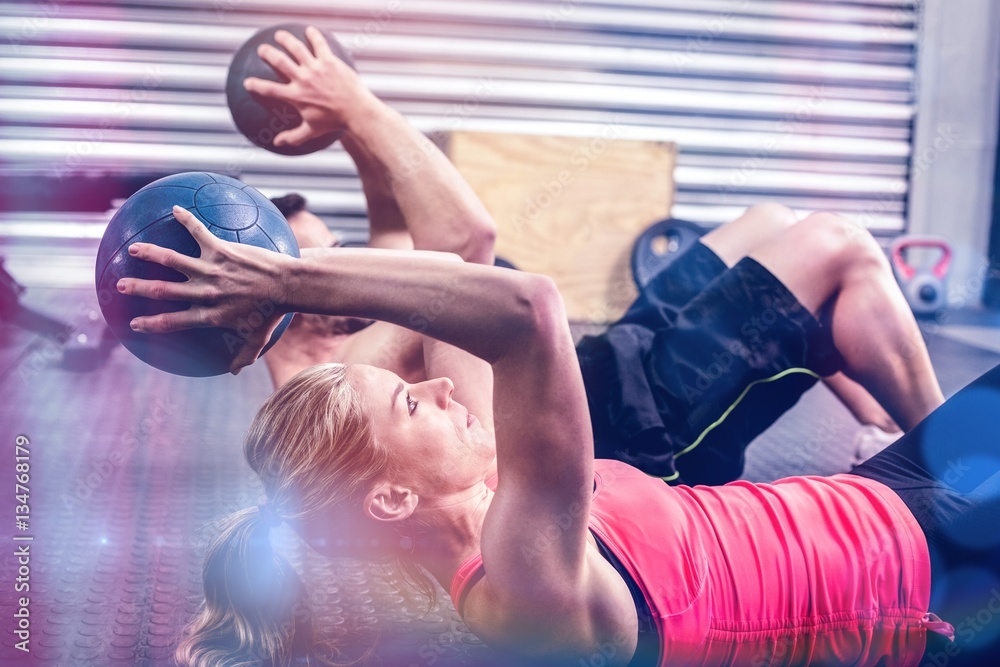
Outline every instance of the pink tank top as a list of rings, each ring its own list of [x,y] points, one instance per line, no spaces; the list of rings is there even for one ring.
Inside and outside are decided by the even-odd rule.
[[[930,562],[924,533],[899,497],[881,483],[854,475],[788,478],[771,484],[735,482],[719,487],[670,486],[618,461],[595,461],[595,486],[589,528],[623,564],[646,598],[659,634],[661,665],[728,665],[875,664],[885,657],[885,665],[917,665],[924,652],[927,629],[953,636],[952,627],[929,614]],[[481,555],[464,562],[453,579],[450,594],[460,612],[463,593],[484,574]]]

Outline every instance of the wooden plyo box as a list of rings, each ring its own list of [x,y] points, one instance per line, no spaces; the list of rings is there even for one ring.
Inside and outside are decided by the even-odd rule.
[[[497,254],[523,270],[552,276],[563,295],[570,320],[596,323],[611,322],[621,316],[637,295],[632,279],[629,262],[632,245],[640,233],[653,222],[668,217],[674,198],[673,172],[676,160],[675,144],[617,139],[618,130],[610,126],[603,136],[584,138],[454,131],[432,137],[480,197],[498,225]]]

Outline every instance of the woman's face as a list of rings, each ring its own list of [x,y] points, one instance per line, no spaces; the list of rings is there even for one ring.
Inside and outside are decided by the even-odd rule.
[[[387,446],[395,460],[399,483],[412,485],[415,491],[427,498],[465,490],[482,483],[491,468],[495,453],[494,438],[465,407],[451,399],[454,386],[449,378],[440,378],[410,385],[390,371],[370,366],[355,365],[351,367],[351,381],[372,421],[375,437]]]

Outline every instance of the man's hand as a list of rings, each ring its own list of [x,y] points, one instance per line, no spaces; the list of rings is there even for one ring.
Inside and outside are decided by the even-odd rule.
[[[177,282],[123,278],[118,283],[118,290],[127,295],[162,300],[188,301],[192,307],[182,311],[135,318],[130,325],[135,331],[143,333],[162,333],[194,328],[216,327],[235,328],[252,312],[272,312],[248,337],[231,364],[230,371],[234,373],[255,361],[281,319],[288,311],[282,278],[287,272],[287,268],[295,259],[279,253],[252,246],[224,241],[216,237],[190,212],[178,206],[173,206],[174,216],[190,233],[201,249],[200,257],[193,258],[170,249],[146,243],[134,243],[129,246],[130,255],[139,259],[156,263],[181,272],[189,279],[184,282]],[[262,310],[262,303],[270,307]]]
[[[275,40],[290,53],[291,57],[273,45],[263,44],[258,49],[258,55],[277,72],[287,78],[290,83],[284,84],[253,77],[244,80],[244,87],[249,92],[286,101],[298,110],[304,121],[297,127],[280,133],[275,137],[274,144],[298,146],[312,138],[336,131],[349,129],[353,118],[359,113],[364,113],[364,105],[377,99],[362,84],[356,72],[333,54],[325,38],[317,28],[310,26],[305,33],[312,50],[287,31],[280,30],[275,33]]]

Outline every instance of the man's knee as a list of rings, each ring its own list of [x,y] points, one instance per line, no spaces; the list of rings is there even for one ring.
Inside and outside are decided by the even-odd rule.
[[[865,227],[852,220],[837,214],[826,212],[817,212],[808,216],[798,223],[789,231],[798,237],[796,244],[803,258],[825,265],[831,270],[838,270],[846,271],[857,267],[887,268],[887,261],[884,253],[876,240]]]
[[[750,207],[738,218],[730,223],[710,232],[702,238],[703,243],[717,253],[728,266],[733,266],[742,258],[770,245],[795,224],[795,215],[792,210],[780,204],[772,203],[765,203]]]
[[[757,204],[747,209],[745,216],[759,222],[759,224],[767,226],[775,232],[779,232],[785,229],[789,228],[797,222],[797,217],[793,210],[781,204],[773,202],[768,202]]]
[[[796,215],[792,209],[782,204],[775,202],[763,202],[765,203],[755,204],[747,209],[748,213],[753,213],[765,218],[788,222],[789,225],[796,221]]]

